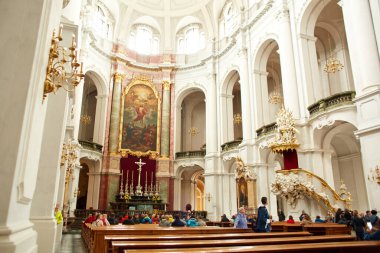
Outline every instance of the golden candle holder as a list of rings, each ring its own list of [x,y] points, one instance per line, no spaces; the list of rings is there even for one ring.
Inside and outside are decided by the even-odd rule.
[[[72,91],[80,82],[84,78],[83,69],[83,63],[79,64],[77,60],[77,51],[75,39],[75,35],[73,34],[71,47],[67,49],[60,45],[60,43],[62,40],[62,25],[61,25],[57,36],[55,35],[55,31],[53,31],[51,42],[51,46],[49,52],[49,56],[45,79],[44,83],[44,87],[43,100],[47,97],[47,94],[52,92],[56,93],[57,90],[61,87],[67,91]]]

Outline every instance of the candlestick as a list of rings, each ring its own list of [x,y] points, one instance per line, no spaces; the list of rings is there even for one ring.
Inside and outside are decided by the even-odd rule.
[[[151,190],[153,186],[153,172],[152,170],[151,177]]]
[[[125,186],[126,186],[126,188],[127,190],[129,185],[128,182],[128,171],[127,169],[127,174]]]
[[[133,171],[131,171],[132,175],[131,185],[133,188],[133,182],[134,184],[133,179],[134,175]]]
[[[58,37],[60,37],[61,39],[62,35],[63,25],[61,24],[59,28]]]

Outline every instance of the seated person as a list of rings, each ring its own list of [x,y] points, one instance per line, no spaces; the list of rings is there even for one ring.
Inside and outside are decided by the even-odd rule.
[[[322,220],[320,216],[316,216],[315,223],[325,223],[325,220]]]
[[[226,214],[223,214],[221,217],[221,222],[230,222],[230,221],[226,216]]]
[[[185,226],[185,222],[184,224],[180,219],[179,215],[175,215],[173,223],[171,223],[171,226],[176,227],[181,227]]]
[[[159,224],[160,227],[170,227],[171,225],[171,221],[170,223],[168,215],[164,215],[161,219],[161,220]]]
[[[134,220],[132,217],[130,217],[126,219],[121,223],[124,225],[135,225]]]
[[[152,214],[152,218],[151,219],[153,224],[159,224],[159,219],[156,214]]]
[[[187,221],[187,226],[189,227],[193,227],[198,226],[198,223],[194,216],[190,216],[192,217]]]
[[[301,222],[301,225],[308,225],[313,223],[310,216],[309,215],[305,213],[303,216],[303,218]]]
[[[286,222],[290,224],[294,224],[295,222],[292,215],[289,215],[289,218]]]
[[[207,226],[206,223],[202,218],[203,217],[198,216],[197,220],[198,224],[198,226]]]
[[[141,220],[141,224],[152,224],[152,221],[148,215],[149,214],[144,214],[142,219]]]

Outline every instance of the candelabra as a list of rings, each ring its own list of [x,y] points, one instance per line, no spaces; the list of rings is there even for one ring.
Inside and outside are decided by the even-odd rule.
[[[240,113],[237,113],[233,115],[233,120],[234,124],[239,125],[242,123],[242,117]]]
[[[331,57],[327,59],[326,64],[324,68],[324,71],[328,73],[334,73],[343,69],[344,66],[343,66],[337,58]]]
[[[81,122],[86,125],[90,124],[91,120],[91,116],[90,116],[86,114],[84,115],[82,115],[80,119]]]
[[[67,49],[60,45],[60,43],[62,40],[62,27],[61,25],[57,36],[55,35],[55,31],[53,31],[49,56],[45,79],[44,83],[44,87],[43,100],[46,98],[47,94],[52,92],[56,93],[57,90],[62,87],[67,91],[71,91],[79,84],[81,80],[84,76],[83,71],[83,63],[79,64],[77,60],[77,52],[75,40],[75,36],[73,35],[71,47]],[[80,66],[80,72],[78,70]]]
[[[268,101],[268,102],[272,104],[280,104],[282,102],[282,98],[281,94],[277,91],[272,92],[269,96]]]

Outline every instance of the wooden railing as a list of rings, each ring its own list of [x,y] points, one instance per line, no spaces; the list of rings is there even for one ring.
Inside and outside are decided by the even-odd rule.
[[[356,93],[355,91],[346,91],[344,92],[338,93],[323,99],[322,99],[315,103],[311,105],[307,108],[310,114],[310,117],[314,116],[318,114],[326,111],[343,105],[352,104],[355,97]]]
[[[87,141],[82,140],[78,140],[79,143],[83,148],[98,152],[102,153],[103,146],[99,144]]]
[[[267,135],[275,132],[277,126],[275,121],[274,123],[273,121],[273,123],[266,125],[256,130],[257,137],[259,138],[265,135]]]
[[[176,159],[194,158],[204,158],[204,157],[206,154],[206,150],[200,150],[196,151],[189,151],[177,152],[176,155]]]
[[[240,138],[239,140],[235,140],[233,141],[227,142],[221,145],[222,151],[223,152],[230,150],[236,149],[241,144],[242,140]]]

